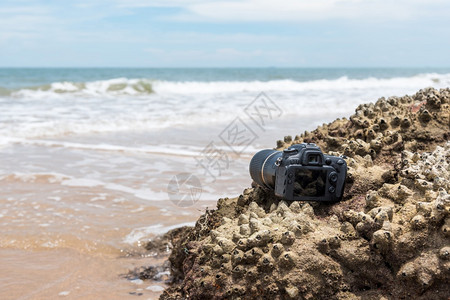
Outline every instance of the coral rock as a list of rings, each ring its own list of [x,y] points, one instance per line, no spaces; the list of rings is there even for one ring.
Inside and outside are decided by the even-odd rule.
[[[170,258],[173,284],[161,295],[162,299],[447,299],[450,294],[450,250],[449,246],[450,226],[450,89],[435,90],[430,88],[421,90],[412,96],[381,98],[375,103],[360,105],[349,119],[343,118],[292,138],[287,137],[277,143],[278,150],[299,142],[315,142],[326,154],[347,155],[348,172],[343,201],[331,204],[284,201],[274,196],[272,192],[255,185],[236,198],[221,198],[216,211],[206,211],[192,228],[176,241]]]

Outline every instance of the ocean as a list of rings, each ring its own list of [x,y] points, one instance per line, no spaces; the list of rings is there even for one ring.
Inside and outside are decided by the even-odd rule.
[[[412,94],[425,87],[450,87],[450,69],[384,69],[364,68],[304,69],[300,68],[226,69],[128,69],[104,68],[12,69],[2,68],[0,72],[0,224],[0,261],[4,275],[0,283],[0,299],[37,299],[57,297],[123,299],[141,293],[149,299],[156,298],[164,284],[128,280],[122,276],[135,267],[157,263],[157,258],[146,255],[140,245],[178,225],[191,225],[206,208],[214,208],[216,200],[221,197],[235,197],[251,184],[248,167],[251,156],[260,149],[276,147],[276,142],[288,135],[294,136],[340,117],[349,117],[358,105],[385,97]]]

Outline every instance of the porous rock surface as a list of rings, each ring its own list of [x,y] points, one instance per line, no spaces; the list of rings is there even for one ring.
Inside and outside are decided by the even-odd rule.
[[[216,210],[208,211],[200,217],[195,226],[185,230],[183,236],[175,244],[170,259],[173,284],[161,294],[161,299],[446,299],[450,296],[450,169],[449,115],[450,89],[435,90],[430,88],[420,91],[412,96],[381,98],[375,103],[360,105],[349,119],[340,119],[294,138],[288,137],[276,144],[279,150],[296,143],[313,142],[320,146],[323,152],[335,155],[346,155],[349,169],[343,201],[333,204],[282,201],[271,192],[256,186],[245,190],[238,198],[219,199]]]

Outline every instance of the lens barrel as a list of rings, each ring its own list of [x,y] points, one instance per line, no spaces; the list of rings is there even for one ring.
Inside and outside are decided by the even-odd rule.
[[[250,162],[249,169],[251,177],[258,185],[272,189],[274,189],[275,185],[275,176],[277,165],[276,167],[275,163],[277,159],[282,156],[282,152],[270,149],[266,149],[258,152],[254,155]]]

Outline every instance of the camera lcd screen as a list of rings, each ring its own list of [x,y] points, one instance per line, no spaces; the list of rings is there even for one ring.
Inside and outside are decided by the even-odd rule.
[[[304,168],[300,168],[295,171],[294,191],[293,192],[294,196],[301,197],[301,196],[308,197],[320,197],[325,195],[326,182],[327,170],[315,170]]]

